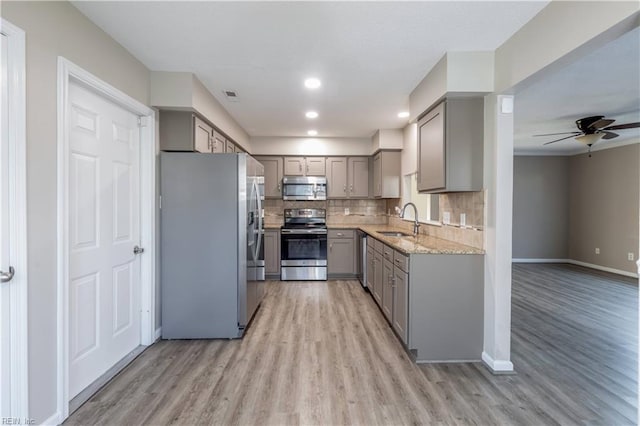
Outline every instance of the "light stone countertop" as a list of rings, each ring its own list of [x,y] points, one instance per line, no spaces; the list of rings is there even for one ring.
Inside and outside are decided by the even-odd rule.
[[[468,255],[484,255],[484,250],[468,246],[455,242],[421,234],[417,237],[395,237],[382,235],[377,231],[407,232],[398,228],[386,225],[360,225],[358,228],[362,230],[372,237],[388,245],[397,250],[406,254],[445,254]]]

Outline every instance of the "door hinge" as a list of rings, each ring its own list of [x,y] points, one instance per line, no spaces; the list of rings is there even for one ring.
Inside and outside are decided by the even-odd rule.
[[[142,117],[138,117],[137,119],[138,127],[147,127],[148,121],[148,117],[144,116]]]

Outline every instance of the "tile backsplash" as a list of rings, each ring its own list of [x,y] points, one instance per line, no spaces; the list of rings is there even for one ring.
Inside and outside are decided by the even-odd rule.
[[[283,216],[285,208],[322,208],[327,210],[327,221],[329,225],[350,224],[387,224],[386,205],[385,200],[376,200],[372,199],[360,200],[338,200],[316,201],[286,201],[278,199],[266,199],[264,202],[265,216],[265,225],[270,226],[279,226],[283,224],[284,218]]]

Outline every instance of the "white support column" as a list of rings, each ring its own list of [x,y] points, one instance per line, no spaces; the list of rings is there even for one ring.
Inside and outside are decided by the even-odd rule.
[[[485,225],[485,240],[486,254],[485,258],[484,297],[484,347],[482,357],[485,364],[495,373],[514,371],[510,358],[511,304],[512,215],[513,185],[513,96],[508,96],[491,94],[485,97],[485,138],[484,161],[484,186],[486,190]]]

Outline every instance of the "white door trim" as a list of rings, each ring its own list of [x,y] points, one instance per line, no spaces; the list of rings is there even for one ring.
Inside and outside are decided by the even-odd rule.
[[[11,282],[13,289],[10,294],[11,306],[16,309],[12,315],[10,327],[11,339],[11,417],[28,418],[28,325],[27,238],[26,167],[26,101],[25,52],[25,32],[4,19],[0,20],[0,32],[8,38],[8,75],[9,127],[9,181],[10,222],[12,226],[10,238],[10,261],[15,270],[15,274]]]
[[[58,310],[57,327],[57,373],[58,385],[57,404],[61,422],[69,416],[69,295],[68,291],[69,279],[69,242],[68,175],[69,139],[68,122],[69,114],[67,108],[69,96],[69,85],[72,80],[90,88],[105,98],[141,117],[140,150],[140,182],[141,246],[145,248],[145,255],[141,256],[141,345],[151,345],[155,339],[155,255],[156,210],[155,205],[156,159],[157,151],[155,137],[155,111],[62,57],[58,57],[58,112],[57,123],[58,127],[57,190],[58,217],[57,224],[57,306]]]

